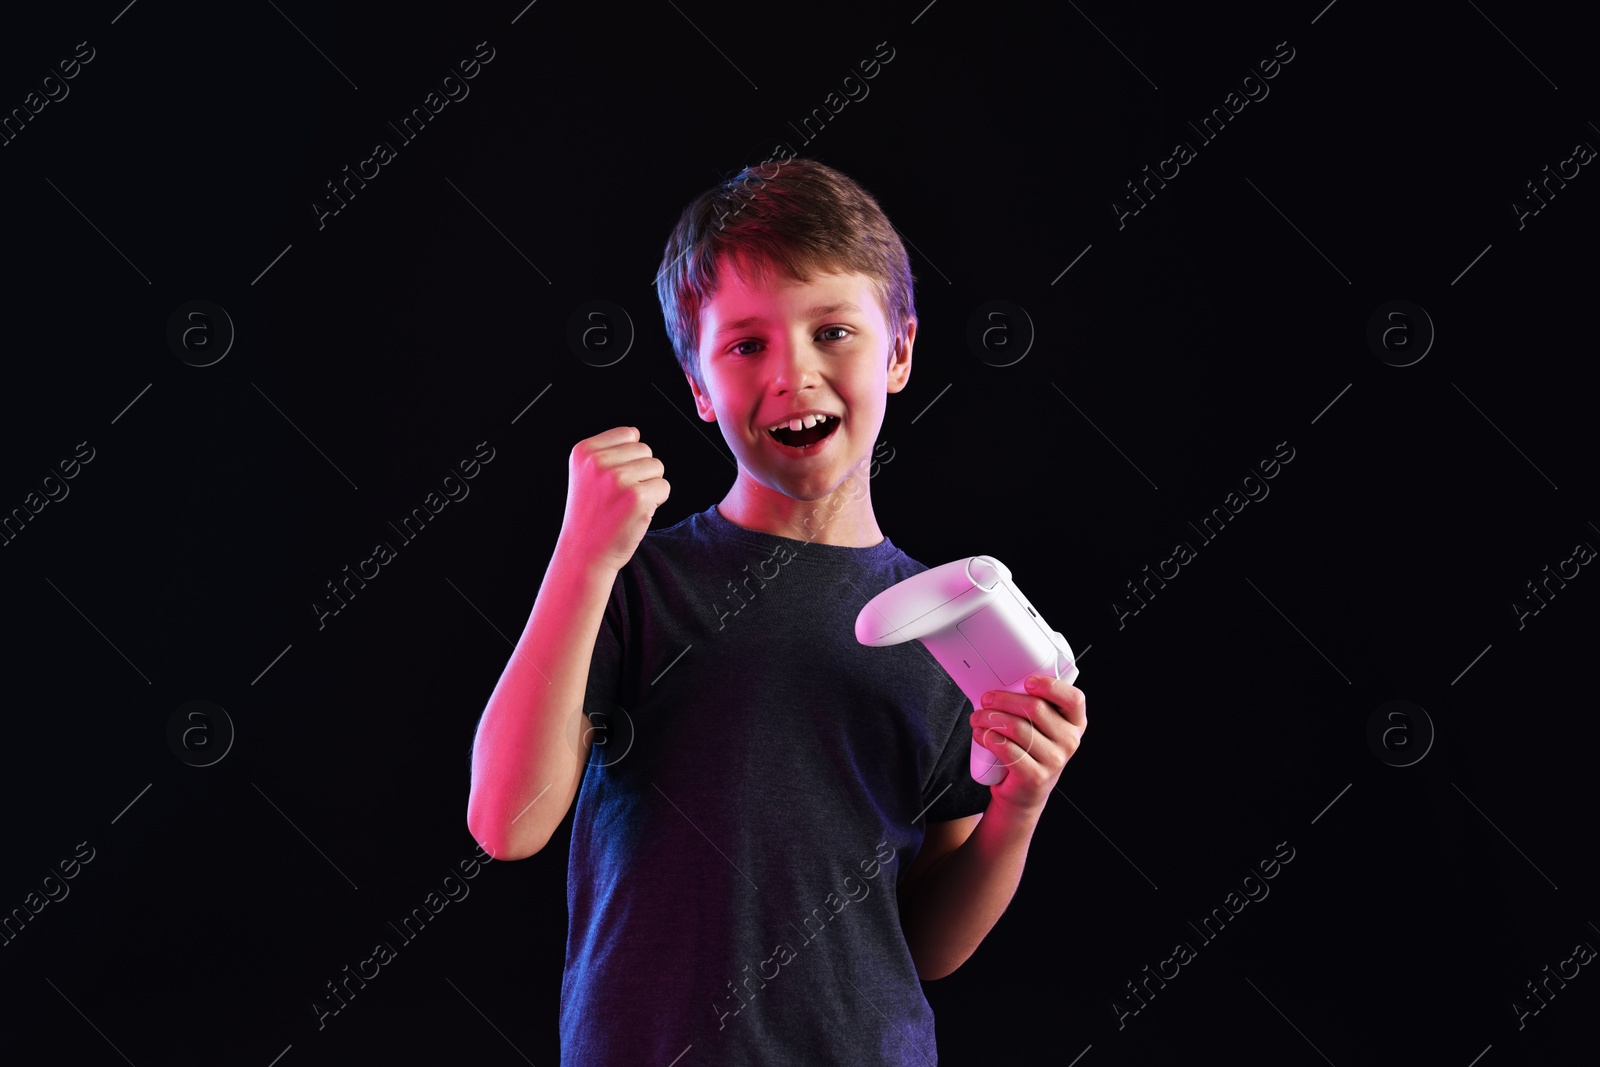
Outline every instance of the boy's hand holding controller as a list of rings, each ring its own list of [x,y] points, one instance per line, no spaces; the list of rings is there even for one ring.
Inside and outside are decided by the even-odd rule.
[[[496,860],[523,859],[542,850],[571,807],[589,760],[593,728],[584,713],[584,699],[593,649],[616,576],[639,547],[655,511],[670,495],[662,463],[641,440],[637,428],[617,427],[579,442],[569,454],[569,485],[564,519],[531,615],[482,715],[473,747],[468,829]]]
[[[992,753],[1009,771],[998,784],[991,785],[991,808],[999,802],[1024,818],[1037,819],[1068,761],[1077,750],[1087,726],[1084,693],[1063,679],[1032,675],[1025,680],[1027,695],[998,690],[983,695],[983,705],[970,716],[974,740]]]
[[[969,722],[973,729],[970,769],[974,779],[991,787],[991,804],[998,802],[1023,819],[1036,819],[1086,729],[1084,694],[1071,684],[1079,675],[1070,646],[1059,632],[1052,630],[1012,581],[1009,569],[990,556],[973,556],[921,572],[879,593],[858,614],[855,630],[860,643],[881,646],[919,640],[975,706]]]

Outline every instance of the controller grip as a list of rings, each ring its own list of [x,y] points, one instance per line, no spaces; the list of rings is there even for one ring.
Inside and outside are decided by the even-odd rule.
[[[1001,762],[995,753],[980,743],[979,738],[973,737],[968,767],[974,780],[981,784],[992,786],[1002,782],[1009,772],[1008,765]],[[1077,667],[1063,650],[1068,647],[1063,637],[1059,633],[1051,632],[1057,646],[1053,660],[1028,673],[1033,674],[1049,673],[1071,685],[1079,675]],[[1014,686],[1006,687],[1006,691],[1025,693],[1024,677]],[[982,693],[967,694],[976,706],[981,706]]]

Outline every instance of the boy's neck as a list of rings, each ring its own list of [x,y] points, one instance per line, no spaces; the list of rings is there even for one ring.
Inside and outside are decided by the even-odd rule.
[[[812,501],[797,499],[748,480],[741,474],[717,509],[724,519],[742,527],[779,536],[822,544],[861,548],[874,547],[886,539],[876,523],[866,479],[852,476],[826,497]]]

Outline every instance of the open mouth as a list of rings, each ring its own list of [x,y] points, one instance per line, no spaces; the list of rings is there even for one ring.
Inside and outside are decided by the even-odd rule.
[[[777,443],[791,449],[806,450],[823,442],[835,432],[839,424],[838,417],[829,417],[813,426],[795,430],[785,427],[766,431]]]

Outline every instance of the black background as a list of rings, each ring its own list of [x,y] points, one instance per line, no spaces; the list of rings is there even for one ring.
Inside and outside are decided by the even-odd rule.
[[[921,321],[911,386],[889,403],[873,503],[884,531],[923,563],[993,553],[1080,654],[1092,725],[1039,826],[1016,900],[972,960],[928,986],[944,1063],[1544,1063],[1591,1052],[1599,979],[1586,968],[1519,1029],[1512,998],[1600,931],[1594,904],[1590,567],[1519,624],[1511,601],[1582,542],[1597,544],[1591,379],[1596,179],[1586,167],[1520,228],[1511,201],[1582,141],[1598,145],[1591,42],[1569,9],[1516,5],[1180,5],[836,4],[783,10],[689,4],[322,7],[114,3],[7,14],[0,106],[7,114],[84,40],[96,56],[0,153],[6,217],[5,515],[85,440],[95,458],[0,550],[6,641],[3,911],[17,908],[83,840],[96,857],[0,953],[8,1059],[76,1063],[556,1062],[568,829],[532,859],[490,866],[323,1029],[308,1004],[476,849],[465,825],[470,745],[479,714],[527,617],[560,525],[571,444],[616,424],[638,425],[673,484],[658,529],[720,500],[735,470],[725,444],[692,416],[650,282],[681,206],[782,140],[862,181],[912,246]],[[313,601],[484,440],[496,457],[394,562],[319,629]],[[1143,210],[1118,222],[1112,201],[1286,40],[1295,57]],[[238,734],[221,762],[191,768],[168,747],[167,722],[190,699],[222,706]],[[219,363],[191,367],[166,341],[168,318],[191,299],[224,307],[237,336]],[[996,367],[966,344],[970,317],[991,299],[1024,307],[1037,336],[1021,361]],[[636,333],[624,359],[600,368],[566,343],[572,313],[595,298],[622,306]],[[1368,720],[1391,699],[1423,707],[1435,736],[1420,761],[1394,768],[1368,743]],[[1398,343],[1388,362],[1366,340],[1370,316],[1393,299],[1422,306],[1438,335],[1422,360]],[[389,129],[483,40],[495,57],[411,144]],[[1282,841],[1295,857],[1210,945],[1190,929]],[[1212,544],[1190,529],[1283,441],[1295,456]],[[886,40],[895,58],[808,143],[790,129]],[[382,138],[398,156],[320,228],[310,203]],[[1122,1027],[1111,1002],[1183,939],[1199,955]],[[1121,627],[1111,602],[1181,541],[1198,557]],[[1387,754],[1408,761],[1430,733],[1414,715]]]

